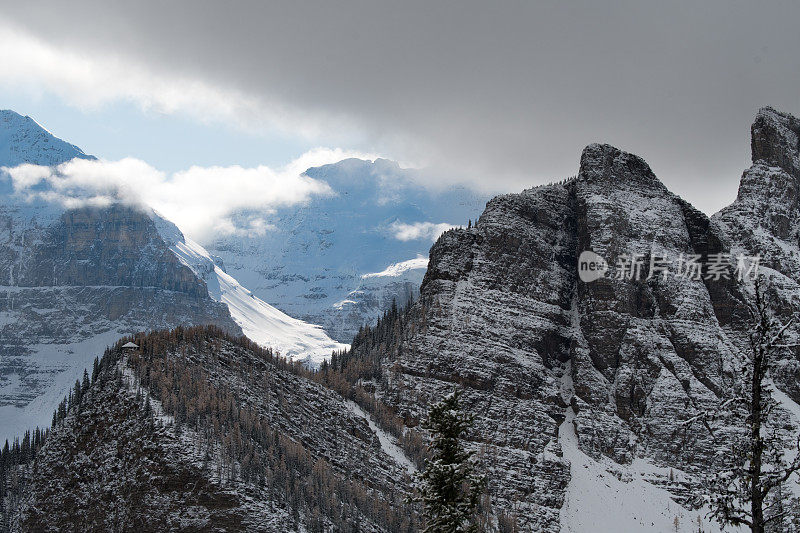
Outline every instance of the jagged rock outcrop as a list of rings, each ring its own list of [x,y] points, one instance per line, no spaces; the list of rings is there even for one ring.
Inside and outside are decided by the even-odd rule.
[[[648,481],[669,489],[675,499],[691,507],[693,475],[707,471],[721,449],[704,428],[682,424],[693,413],[712,406],[729,395],[736,371],[747,359],[747,285],[736,280],[736,260],[725,257],[729,278],[715,279],[704,266],[699,277],[685,275],[685,261],[698,254],[706,265],[714,254],[736,252],[750,239],[744,251],[767,253],[784,243],[766,247],[721,223],[734,217],[721,214],[711,220],[665,188],[642,159],[605,144],[586,147],[576,179],[492,199],[474,228],[448,231],[434,245],[419,301],[412,307],[395,344],[369,342],[387,335],[364,336],[353,343],[353,358],[381,361],[378,377],[369,384],[377,396],[414,426],[423,415],[426,406],[456,384],[466,387],[464,398],[478,418],[472,437],[490,474],[493,502],[500,512],[513,513],[524,531],[557,531],[570,480],[569,462],[560,458],[562,421],[572,423],[582,452],[599,461],[610,459],[619,465],[644,464],[663,468]],[[744,204],[747,189],[767,191],[762,197],[776,211],[794,209],[793,181],[784,179],[788,187],[777,185],[774,176],[791,176],[797,167],[796,121],[769,110],[761,111],[754,126],[754,168],[745,174],[739,201],[730,209],[744,221],[762,216],[755,203]],[[605,258],[611,266],[607,276],[586,284],[575,273],[579,253],[589,249]],[[773,240],[784,231],[784,218],[772,217],[773,222],[752,233]],[[640,258],[640,278],[626,280],[622,258]],[[781,281],[787,309],[797,309],[800,290]],[[797,259],[782,254],[777,264],[797,276]],[[798,374],[792,361],[779,385],[791,393],[790,377]],[[738,428],[729,426],[718,435],[722,442]],[[684,473],[681,482],[675,482],[669,469]],[[666,267],[668,275],[651,269],[651,265]],[[781,186],[781,196],[768,191]],[[771,168],[764,158],[783,167]]]
[[[736,201],[712,217],[712,222],[733,252],[760,256],[762,270],[769,281],[766,288],[778,315],[786,321],[798,308],[800,300],[800,119],[767,107],[759,110],[752,126],[752,166],[743,173]],[[771,375],[777,384],[796,402],[800,403],[800,351],[795,350],[793,355],[783,360]],[[794,337],[800,336],[800,329],[793,328]]]
[[[576,421],[577,431],[583,449],[592,456],[607,455],[619,462],[629,462],[641,454],[688,470],[699,455],[708,459],[714,454],[707,435],[682,435],[678,423],[689,406],[713,400],[726,389],[725,381],[734,370],[733,363],[739,356],[716,316],[714,301],[717,292],[733,303],[739,295],[717,286],[718,282],[676,275],[677,258],[714,253],[718,238],[708,230],[706,218],[667,190],[642,159],[609,146],[591,145],[583,153],[579,178],[570,185],[575,189],[579,250],[592,250],[607,259],[612,266],[609,277],[575,285],[576,317],[574,340],[569,356],[578,409]],[[641,279],[614,279],[622,273],[617,261],[631,257],[641,257]],[[650,271],[650,266],[662,257],[669,262],[670,275]]]
[[[800,226],[797,215],[800,204],[798,185],[800,185],[800,122],[791,116],[766,107],[759,111],[752,127],[752,153],[753,165],[743,173],[736,201],[712,217],[732,245],[750,253],[762,255],[764,266],[774,268],[795,281],[800,280],[797,251],[800,244]]]

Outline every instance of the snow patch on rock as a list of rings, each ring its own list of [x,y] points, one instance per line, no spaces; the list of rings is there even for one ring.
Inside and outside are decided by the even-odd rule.
[[[619,533],[648,531],[659,532],[675,531],[676,518],[679,532],[696,532],[699,518],[705,532],[720,532],[719,527],[705,519],[703,511],[690,511],[672,500],[670,493],[644,480],[643,475],[651,465],[639,460],[640,464],[627,467],[615,463],[607,465],[592,459],[580,449],[574,425],[575,416],[571,406],[559,431],[559,439],[564,457],[570,461],[570,481],[566,494],[566,499],[560,514],[562,533],[588,533],[611,532]],[[610,472],[609,466],[618,473]]]
[[[428,258],[420,255],[413,259],[392,264],[382,271],[380,272],[363,274],[360,278],[364,279],[380,277],[396,277],[401,275],[410,270],[421,269],[426,269],[428,265]]]
[[[417,468],[405,454],[400,446],[397,444],[396,439],[377,426],[371,416],[352,400],[348,400],[346,404],[349,410],[359,417],[364,419],[368,424],[371,430],[375,433],[379,440],[382,450],[394,460],[399,465],[405,469],[410,474],[416,473]]]

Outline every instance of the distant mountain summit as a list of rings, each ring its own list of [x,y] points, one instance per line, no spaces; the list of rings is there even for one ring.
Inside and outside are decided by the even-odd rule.
[[[272,303],[288,314],[322,326],[336,340],[348,343],[363,324],[373,324],[395,299],[399,306],[416,295],[425,271],[429,249],[439,233],[452,226],[466,226],[469,219],[476,219],[489,197],[456,185],[436,191],[422,185],[426,177],[416,170],[401,168],[398,163],[384,159],[369,160],[347,159],[336,163],[308,169],[305,174],[312,178],[328,183],[334,192],[333,196],[312,198],[308,203],[270,213],[243,210],[232,218],[238,228],[266,227],[266,231],[226,235],[207,245],[208,249],[224,260],[225,270],[251,289],[256,296]]]
[[[54,136],[29,116],[23,116],[11,110],[0,110],[0,166],[11,167],[26,163],[50,166],[59,164],[75,158],[90,159],[95,159],[95,157],[84,153],[80,148]]]

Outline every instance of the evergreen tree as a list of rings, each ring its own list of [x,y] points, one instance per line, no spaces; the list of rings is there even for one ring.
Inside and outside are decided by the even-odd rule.
[[[90,381],[88,373],[86,369],[84,369],[82,381],[81,386],[81,395],[84,395],[88,390],[90,385]]]
[[[456,533],[477,531],[477,526],[474,521],[479,502],[486,485],[486,477],[476,473],[472,458],[473,452],[466,451],[463,444],[463,435],[473,424],[474,416],[461,410],[460,401],[461,391],[456,390],[440,402],[432,406],[423,427],[431,432],[430,458],[427,462],[424,471],[417,475],[416,487],[418,495],[412,500],[424,504],[425,533]]]
[[[71,407],[79,408],[81,401],[82,395],[81,384],[80,380],[76,379],[72,394],[72,398]]]

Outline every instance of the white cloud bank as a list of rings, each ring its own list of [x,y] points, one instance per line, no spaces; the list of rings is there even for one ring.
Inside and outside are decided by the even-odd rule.
[[[230,234],[261,235],[272,228],[263,216],[282,206],[290,206],[307,201],[313,197],[336,194],[326,182],[313,179],[303,174],[308,168],[336,162],[348,157],[369,158],[373,156],[336,149],[320,148],[307,152],[284,167],[276,169],[265,166],[245,168],[239,166],[219,167],[194,167],[171,174],[167,174],[138,159],[128,158],[117,161],[75,159],[54,167],[25,164],[12,168],[0,168],[10,175],[16,193],[27,198],[35,197],[71,208],[83,205],[106,205],[115,201],[151,207],[175,223],[191,238],[200,242],[206,242],[218,235]],[[241,210],[260,211],[238,227],[232,220],[232,215]]]
[[[389,227],[395,239],[403,241],[418,240],[424,239],[433,242],[443,233],[448,230],[459,226],[447,223],[419,222],[410,224],[399,222],[395,222]]]
[[[682,2],[526,2],[353,2],[198,2],[189,0],[118,2],[25,0],[0,4],[0,83],[60,95],[68,103],[86,107],[122,100],[164,113],[175,112],[259,130],[275,129],[312,136],[314,144],[358,147],[435,170],[433,182],[466,184],[488,192],[514,191],[574,175],[582,148],[593,142],[607,142],[644,157],[665,184],[710,214],[734,199],[742,169],[749,165],[748,128],[758,107],[768,104],[798,115],[797,87],[800,83],[799,2]]]

